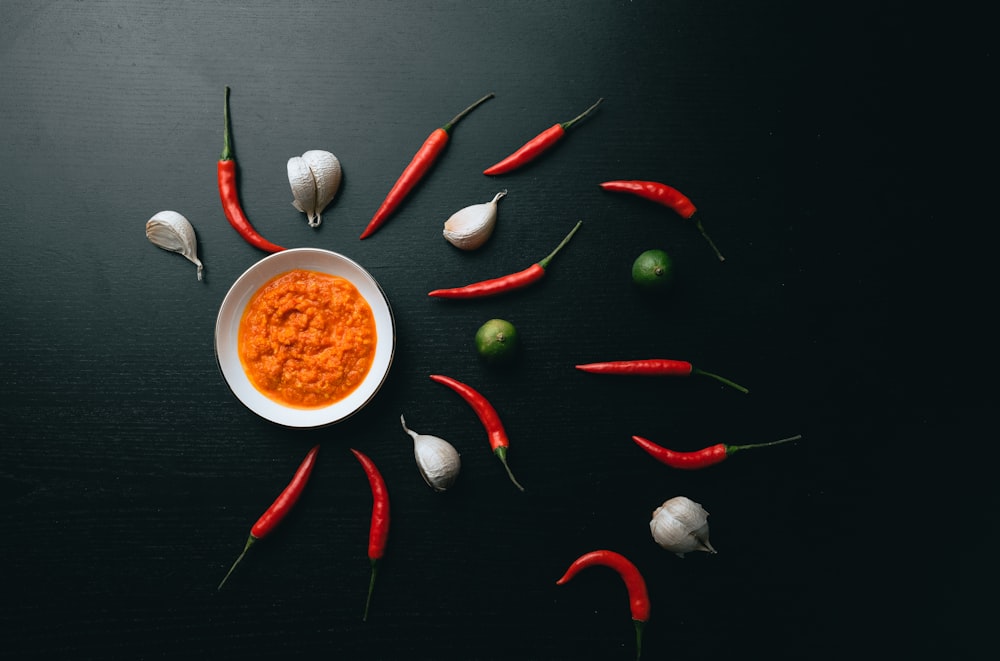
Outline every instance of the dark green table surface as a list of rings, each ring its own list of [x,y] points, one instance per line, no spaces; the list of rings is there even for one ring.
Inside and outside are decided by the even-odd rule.
[[[992,393],[975,379],[989,311],[986,174],[963,156],[941,159],[940,145],[966,145],[990,159],[983,85],[994,51],[976,35],[985,19],[962,15],[963,26],[895,4],[651,2],[199,2],[6,0],[0,9],[0,375],[0,561],[4,658],[630,659],[635,648],[625,589],[610,570],[589,570],[564,587],[554,583],[576,556],[599,547],[620,551],[643,570],[654,606],[643,646],[645,659],[840,658],[933,649],[958,659],[969,644],[960,607],[977,582],[970,560],[987,550],[973,513],[997,499],[966,475],[970,445],[990,436],[983,423]],[[344,424],[308,431],[281,428],[257,418],[232,396],[216,365],[212,339],[218,306],[236,277],[265,255],[242,240],[222,216],[215,182],[225,85],[229,87],[242,202],[257,230],[278,244],[333,249],[365,265],[385,289],[395,315],[399,343],[390,376],[373,403]],[[443,157],[390,221],[365,242],[358,235],[425,136],[489,91],[496,95],[459,124]],[[315,230],[292,207],[285,160],[310,148],[332,151],[344,165],[343,187]],[[655,545],[647,527],[653,508],[679,494],[705,505],[718,554],[676,557]],[[309,446],[322,444],[312,483],[290,517],[250,553],[221,592],[215,590],[256,518],[282,488]],[[368,453],[381,468],[391,493],[393,523],[368,622],[361,621],[369,569],[366,550],[371,495],[351,447]],[[433,300],[427,291],[518,271],[545,256],[578,220],[583,226],[535,288],[480,302]],[[706,379],[600,378],[575,371],[577,362],[647,357],[684,359],[750,387],[748,396]],[[629,440],[634,433],[680,449],[765,441],[801,433],[799,443],[743,454],[703,472],[677,472],[653,461]],[[511,435],[510,464],[527,491],[512,488],[469,407],[427,377],[436,372],[459,378],[490,397]],[[449,439],[462,453],[463,471],[453,492],[435,495],[421,482],[399,414],[416,430]],[[599,189],[608,178],[667,182],[689,195],[727,260],[719,263],[692,224],[653,204]],[[460,253],[440,237],[446,217],[505,188],[496,233],[481,251]],[[573,117],[601,96],[605,102],[541,160],[500,179],[481,171],[545,128]],[[185,261],[146,242],[143,223],[164,208],[183,213],[196,227],[205,280]],[[480,363],[471,344],[477,326],[494,316],[515,322],[524,341],[519,361],[504,371]],[[677,264],[676,286],[665,298],[642,297],[628,276],[633,258],[650,247],[665,249]]]

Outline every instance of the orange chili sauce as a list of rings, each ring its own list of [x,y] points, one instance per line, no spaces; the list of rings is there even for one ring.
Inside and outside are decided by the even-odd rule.
[[[375,354],[377,335],[374,317],[371,307],[354,285],[344,278],[302,269],[297,269],[276,276],[259,289],[249,301],[241,319],[238,334],[238,353],[244,370],[252,384],[267,397],[282,404],[299,408],[316,408],[326,406],[345,398],[361,384],[371,368]]]

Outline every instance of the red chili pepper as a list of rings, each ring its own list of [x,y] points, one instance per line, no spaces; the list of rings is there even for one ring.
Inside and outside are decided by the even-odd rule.
[[[656,202],[673,210],[683,218],[691,220],[697,209],[689,198],[676,189],[663,183],[637,180],[617,180],[600,183],[601,188],[608,191],[630,193],[642,198]],[[707,241],[721,262],[725,259],[705,230],[700,218],[695,218],[694,222],[696,227]]]
[[[370,583],[363,618],[363,622],[367,620],[368,613],[376,578],[379,560],[383,557],[388,537],[390,521],[389,496],[384,480],[375,463],[367,456],[359,451],[352,448],[351,451],[361,464],[368,478],[373,498],[368,550],[371,567]]]
[[[220,590],[223,585],[254,543],[270,534],[273,530],[286,516],[298,500],[306,485],[313,469],[320,446],[316,445],[306,455],[288,484],[271,505],[260,517],[251,529],[249,537],[243,550],[218,586]]]
[[[425,175],[443,151],[448,143],[450,132],[457,123],[475,108],[494,96],[491,92],[468,107],[443,126],[434,130],[424,142],[397,180],[361,235],[359,239],[365,239],[376,231],[396,209],[413,188]]]
[[[679,469],[696,470],[720,463],[737,451],[780,444],[801,439],[801,434],[771,442],[746,445],[729,445],[721,443],[691,452],[679,452],[668,449],[639,436],[632,437],[635,443],[655,459],[666,465]]]
[[[532,161],[549,149],[565,136],[567,130],[591,113],[596,107],[602,103],[602,97],[584,112],[568,122],[558,123],[547,129],[526,143],[512,154],[484,171],[484,175],[495,175],[504,174],[520,167]]]
[[[595,566],[605,566],[615,570],[622,578],[626,586],[629,597],[631,613],[636,631],[636,659],[640,659],[643,629],[650,616],[650,604],[646,584],[641,574],[635,565],[624,556],[616,552],[608,550],[595,550],[581,556],[570,565],[566,572],[555,584],[563,585],[573,578],[582,569]]]
[[[646,359],[640,360],[610,361],[576,365],[576,369],[586,372],[593,373],[624,375],[657,376],[688,376],[692,374],[698,374],[710,377],[724,384],[734,388],[744,393],[749,393],[748,389],[730,380],[715,374],[694,367],[690,362],[677,360],[663,359]]]
[[[455,299],[481,298],[492,296],[527,287],[543,277],[549,264],[556,254],[566,245],[582,224],[580,220],[569,233],[551,253],[540,261],[521,271],[501,277],[473,283],[462,287],[432,290],[428,295],[432,297]]]
[[[229,111],[229,86],[225,88],[224,113],[224,147],[217,166],[218,187],[224,212],[228,221],[247,242],[260,249],[272,253],[284,250],[284,248],[267,240],[254,229],[244,212],[240,203],[236,178],[236,163],[232,154],[232,150]]]
[[[450,388],[462,397],[472,408],[487,432],[491,448],[503,465],[510,479],[517,488],[523,492],[524,488],[516,480],[507,462],[507,454],[509,446],[509,439],[498,413],[489,401],[480,393],[468,385],[449,377],[435,374],[429,376],[432,380]]]

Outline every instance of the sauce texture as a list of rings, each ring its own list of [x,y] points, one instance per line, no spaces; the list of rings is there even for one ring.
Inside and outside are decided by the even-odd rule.
[[[297,269],[276,276],[259,289],[249,301],[241,319],[238,334],[238,354],[244,370],[252,384],[268,398],[285,405],[301,408],[318,408],[332,404],[346,397],[362,383],[373,363],[377,338],[374,316],[371,307],[354,285],[344,278],[302,269]]]

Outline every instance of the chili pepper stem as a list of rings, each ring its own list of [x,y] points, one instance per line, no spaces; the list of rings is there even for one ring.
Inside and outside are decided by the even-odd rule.
[[[478,100],[462,111],[451,120],[440,128],[447,132],[450,132],[454,125],[457,123],[477,107],[486,101],[494,97],[496,95],[491,92]]]
[[[551,253],[540,261],[538,263],[543,269],[547,267],[556,254],[567,244],[582,224],[582,221],[578,221],[574,227],[558,245]]]
[[[229,86],[225,86],[224,95],[224,147],[220,156],[220,160],[224,161],[232,159],[232,147],[230,123],[229,104],[229,96],[230,90]]]
[[[524,487],[517,481],[512,472],[507,461],[507,448],[502,446],[496,448],[495,453],[503,465],[511,481],[521,492],[525,491]]]
[[[638,620],[633,620],[635,625],[636,637],[636,660],[638,661],[640,659],[642,650],[642,636],[645,622]]]
[[[727,456],[732,454],[738,451],[743,450],[771,446],[802,439],[802,434],[797,434],[797,435],[770,442],[744,445],[726,445],[726,452]]]
[[[700,219],[695,219],[694,222],[696,227],[709,244],[712,249],[715,253],[719,261],[725,261],[725,257],[721,253],[713,241],[707,233]]]
[[[237,566],[242,560],[252,545],[256,542],[256,538],[253,535],[249,536],[244,548],[223,579],[216,590],[221,590],[221,589]]]
[[[722,383],[738,390],[745,394],[749,393],[748,389],[724,377],[696,368],[692,368],[692,372],[695,373],[713,378]]]
[[[370,581],[365,606],[363,617],[363,621],[367,621],[368,614],[376,579],[379,564],[377,559],[372,558],[370,561],[371,565]]]
[[[604,101],[603,97],[601,97],[592,105],[578,116],[567,122],[562,123],[561,126],[564,131],[569,129],[573,125],[587,116],[598,106]]]

